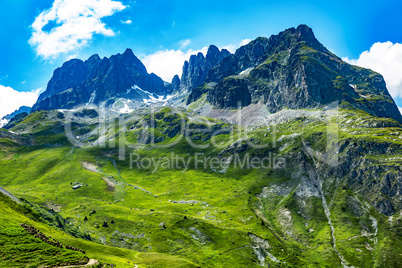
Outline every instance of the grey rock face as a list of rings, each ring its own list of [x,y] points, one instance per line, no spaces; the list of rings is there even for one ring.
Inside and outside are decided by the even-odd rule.
[[[177,75],[176,74],[173,78],[171,83],[173,87],[173,91],[177,91],[178,90],[180,86],[180,81],[181,83],[179,76]]]
[[[230,55],[230,52],[225,49],[220,50],[215,46],[211,45],[205,57],[201,52],[196,55],[192,55],[189,60],[184,63],[183,70],[180,87],[183,90],[190,90],[203,84],[205,81],[210,70],[217,65],[226,57]]]
[[[343,141],[340,145],[340,152],[339,165],[332,167],[322,163],[318,165],[313,165],[309,162],[309,158],[304,153],[298,152],[291,152],[285,156],[286,160],[286,167],[291,171],[288,176],[293,177],[291,173],[296,174],[308,174],[311,181],[318,180],[322,180],[323,184],[329,178],[337,177],[341,181],[345,180],[345,185],[353,192],[366,198],[373,207],[383,214],[389,216],[393,215],[402,208],[400,203],[402,180],[402,172],[400,166],[381,164],[375,161],[367,160],[366,156],[369,152],[380,155],[384,152],[398,152],[402,148],[393,148],[391,144],[386,144],[380,145],[374,142],[371,143],[362,141],[356,142]],[[349,197],[347,200],[348,208],[351,212],[357,216],[363,215],[364,211],[363,207],[354,199]],[[333,189],[340,185],[336,183],[329,187]],[[300,175],[296,175],[297,179],[300,180]]]
[[[220,82],[212,89],[208,95],[207,100],[218,108],[234,108],[248,106],[251,102],[251,96],[249,92],[247,82],[244,80],[232,78],[228,77],[230,78],[225,79]]]
[[[82,60],[77,59],[73,59],[66,62],[61,66],[63,67],[58,68],[54,71],[53,75],[49,82],[47,86],[47,90],[39,96],[38,101],[39,101],[57,94],[66,90],[70,88],[75,88],[84,81],[89,73],[89,71]]]
[[[350,141],[346,140],[340,148],[343,155],[340,159],[340,164],[337,172],[339,176],[346,175],[348,184],[351,188],[367,198],[371,201],[372,205],[382,213],[388,216],[392,215],[397,211],[401,209],[401,204],[400,199],[402,191],[402,170],[400,166],[396,165],[388,165],[380,164],[373,160],[367,159],[365,156],[372,154],[383,155],[393,155],[402,150],[402,147],[391,143],[380,143],[369,141]]]
[[[123,54],[119,54],[106,58],[100,59],[98,55],[93,55],[86,62],[76,59],[68,61],[61,67],[55,70],[52,78],[49,82],[46,91],[40,97],[38,101],[32,109],[33,111],[42,110],[47,110],[63,108],[71,108],[78,105],[87,103],[91,99],[92,102],[96,104],[107,99],[117,97],[125,97],[131,99],[142,99],[137,90],[130,91],[131,87],[135,85],[146,91],[160,95],[164,95],[178,86],[175,79],[176,86],[172,87],[170,83],[165,82],[155,74],[148,74],[146,68],[129,48]]]

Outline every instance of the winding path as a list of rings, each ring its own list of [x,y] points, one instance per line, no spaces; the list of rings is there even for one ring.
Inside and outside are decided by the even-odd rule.
[[[89,267],[99,264],[99,262],[98,261],[94,259],[90,259],[87,264],[83,265],[78,265],[62,266],[58,266],[54,268],[72,268],[85,267]]]

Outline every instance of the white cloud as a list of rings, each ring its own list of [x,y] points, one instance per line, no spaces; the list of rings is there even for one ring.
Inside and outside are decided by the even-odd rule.
[[[390,93],[394,98],[398,97],[402,97],[402,44],[400,43],[385,42],[383,43],[378,42],[378,43],[373,44],[369,51],[365,51],[360,55],[358,59],[353,59],[343,58],[343,60],[349,63],[363,67],[371,69],[383,75]]]
[[[398,107],[401,114],[402,114],[402,107]]]
[[[10,87],[0,85],[0,118],[4,117],[4,116],[13,112],[22,106],[27,106],[31,107],[36,101],[39,95],[41,89],[37,89],[30,92],[20,92]]]
[[[242,46],[246,45],[252,41],[251,39],[244,39],[240,42],[240,46]]]
[[[191,42],[191,40],[190,39],[187,39],[180,41],[180,49],[182,49],[188,46]]]
[[[124,24],[132,24],[132,21],[131,20],[128,20],[124,21],[120,21]]]
[[[66,59],[66,61],[68,61],[72,59],[76,59],[77,57],[77,55],[73,54],[75,55],[69,55]]]
[[[92,38],[94,34],[101,34],[107,36],[114,36],[114,31],[110,29],[100,20],[104,17],[110,16],[117,12],[126,8],[121,2],[109,0],[55,0],[51,8],[40,13],[36,18],[34,22],[31,26],[33,31],[29,43],[36,48],[37,54],[43,56],[44,58],[55,57],[60,54],[72,51],[80,48],[86,45]],[[56,26],[47,33],[43,28],[49,24]]]
[[[235,52],[239,46],[232,44],[228,44],[230,45],[223,46],[222,49],[225,49],[232,53],[232,54],[235,53]]]
[[[232,44],[222,47],[223,49],[227,49],[229,51],[233,54],[239,47],[246,45],[252,41],[251,39],[243,39],[243,41],[242,39],[238,45]]]
[[[201,52],[205,55],[208,49],[209,48],[205,47],[199,50],[194,50],[190,49],[185,52],[181,50],[162,50],[150,55],[146,56],[141,59],[144,64],[149,72],[153,72],[159,76],[165,81],[170,82],[176,73],[180,78],[182,73],[182,69],[184,61],[189,60],[190,56],[199,52]]]
[[[159,76],[165,81],[170,82],[176,73],[180,77],[181,77],[184,61],[189,60],[190,56],[196,54],[200,52],[206,55],[208,48],[206,47],[198,50],[194,50],[190,49],[186,51],[183,51],[183,48],[187,46],[191,43],[191,40],[187,39],[180,42],[180,48],[177,50],[165,50],[157,51],[156,53],[142,57],[140,58],[144,64],[149,72],[153,72]],[[237,45],[232,44],[224,46],[219,49],[226,49],[232,53],[233,53],[241,46],[248,44],[252,40],[248,39],[244,39]]]

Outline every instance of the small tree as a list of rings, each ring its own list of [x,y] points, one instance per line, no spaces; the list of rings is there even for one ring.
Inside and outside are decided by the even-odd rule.
[[[104,222],[103,223],[103,227],[109,227],[106,221]]]

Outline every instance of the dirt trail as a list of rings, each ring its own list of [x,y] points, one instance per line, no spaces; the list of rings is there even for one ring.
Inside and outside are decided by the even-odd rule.
[[[102,178],[106,183],[108,187],[108,190],[111,191],[115,191],[115,183],[111,181],[111,180],[106,177],[102,177]]]
[[[118,171],[118,176],[121,181],[117,181],[115,182],[109,179],[107,174],[103,172],[99,171],[98,167],[95,164],[87,162],[81,162],[82,166],[86,169],[92,172],[94,172],[100,174],[104,176],[102,179],[107,183],[109,190],[114,191],[116,185],[125,185],[133,187],[142,191],[148,194],[153,195],[150,191],[147,190],[136,185],[134,185],[123,182],[122,183],[123,179],[120,174],[120,171],[116,164],[114,159],[110,160],[116,169],[117,173]]]
[[[83,162],[85,161],[81,162],[83,167],[88,170],[90,171],[99,173],[97,166],[91,163],[87,162]]]
[[[56,268],[72,268],[85,267],[89,267],[99,264],[99,262],[98,261],[94,259],[90,259],[87,264],[83,265],[75,265],[67,266],[63,266],[53,267]]]

